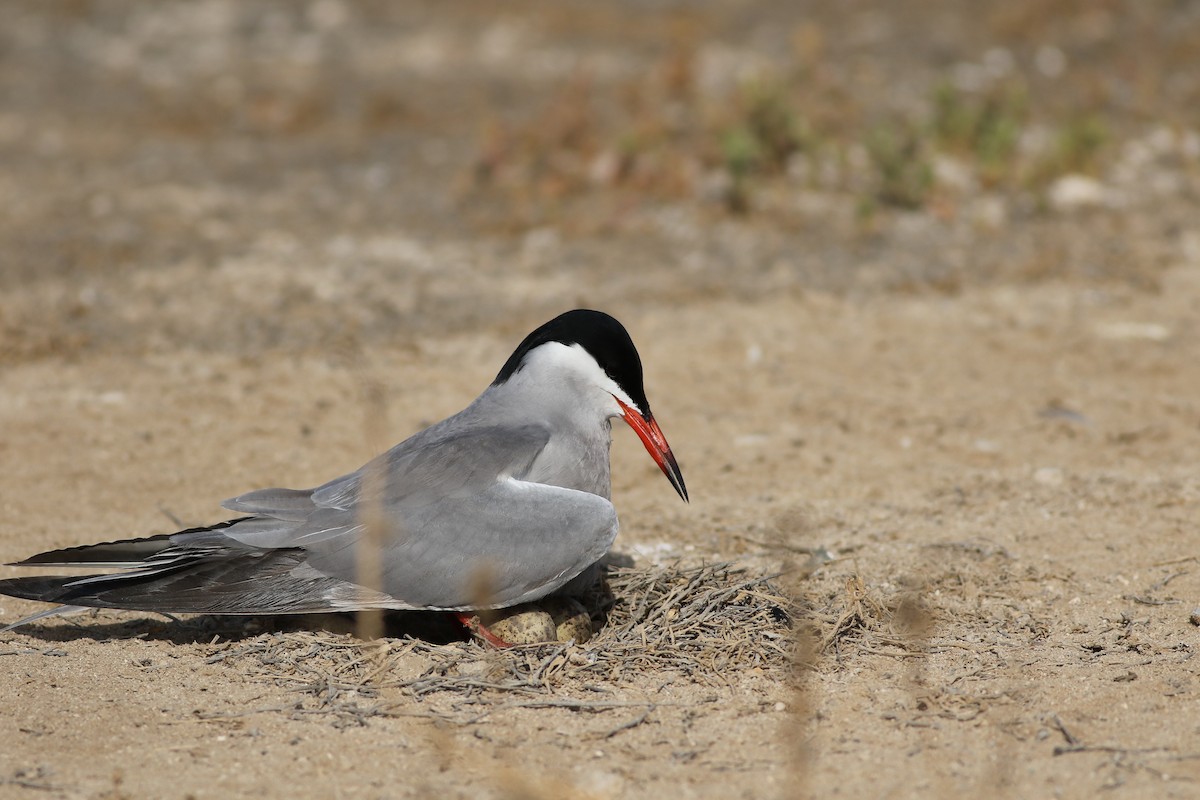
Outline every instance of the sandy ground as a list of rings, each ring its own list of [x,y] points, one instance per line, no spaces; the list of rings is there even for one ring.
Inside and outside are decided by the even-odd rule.
[[[315,619],[279,634],[276,620],[173,622],[149,615],[108,613],[55,620],[0,636],[0,797],[951,797],[1195,797],[1200,791],[1199,630],[1189,617],[1199,605],[1200,277],[1195,153],[1171,186],[1097,207],[1059,209],[989,229],[923,212],[886,214],[872,231],[855,233],[835,199],[789,221],[722,218],[686,202],[632,212],[633,221],[603,233],[552,224],[504,230],[503,204],[463,213],[462,168],[491,102],[517,114],[510,86],[548,86],[568,57],[590,58],[598,75],[628,72],[666,23],[660,11],[618,48],[606,17],[585,22],[610,36],[533,25],[519,6],[500,19],[406,7],[373,27],[339,3],[314,2],[298,22],[265,3],[257,28],[226,3],[160,4],[154,13],[111,4],[14,11],[0,73],[8,98],[0,118],[4,219],[0,226],[0,558],[223,519],[219,500],[262,486],[315,486],[474,398],[524,333],[565,307],[602,306],[624,321],[643,353],[649,397],[686,475],[693,503],[681,504],[629,431],[616,431],[612,474],[623,529],[616,547],[638,566],[728,560],[769,575],[812,614],[796,618],[797,664],[722,664],[703,674],[648,670],[633,679],[551,685],[536,704],[495,699],[484,714],[465,714],[452,694],[383,693],[393,713],[354,718],[323,707],[252,651],[272,633],[311,651],[314,681],[353,651],[388,675],[419,675],[434,662],[401,638],[367,646]],[[311,125],[269,92],[278,73],[320,99]],[[735,53],[771,22],[762,8],[739,28],[708,8]],[[393,105],[370,92],[400,72],[408,82]],[[11,621],[40,606],[0,597],[0,620]],[[333,39],[342,47],[331,62],[306,54]],[[328,92],[328,67],[359,88]]]

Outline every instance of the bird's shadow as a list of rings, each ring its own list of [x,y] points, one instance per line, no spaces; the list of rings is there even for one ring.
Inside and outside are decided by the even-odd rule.
[[[92,640],[96,642],[135,639],[167,642],[178,645],[244,641],[268,633],[299,631],[322,631],[340,635],[357,633],[358,626],[355,613],[340,613],[242,616],[238,615],[192,615],[177,617],[168,614],[135,616],[113,621],[87,621],[103,614],[106,618],[115,612],[99,610],[80,614],[57,624],[29,624],[9,633],[7,637],[28,636],[48,643]],[[418,638],[436,645],[468,640],[469,634],[450,614],[438,612],[388,612],[383,619],[383,636],[390,638]]]
[[[300,631],[322,631],[342,635],[359,635],[358,617],[354,612],[280,615],[190,615],[178,617],[166,614],[156,614],[103,622],[87,620],[120,612],[97,609],[62,618],[55,624],[31,623],[0,637],[0,642],[12,641],[11,637],[27,636],[49,643],[89,640],[97,642],[132,639],[167,642],[177,645],[235,642],[254,638],[265,633]],[[471,635],[452,613],[432,611],[395,611],[383,615],[383,637],[388,638],[412,638],[435,644],[470,641]],[[633,560],[623,554],[612,553],[606,558],[598,580],[579,600],[591,617],[593,631],[599,631],[605,624],[615,599],[606,579],[608,566],[630,566]]]

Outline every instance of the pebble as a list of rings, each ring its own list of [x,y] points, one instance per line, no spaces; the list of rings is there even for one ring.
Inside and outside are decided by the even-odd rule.
[[[1051,185],[1047,194],[1051,206],[1058,211],[1071,211],[1082,208],[1095,207],[1104,204],[1108,198],[1104,185],[1092,178],[1077,174],[1070,174],[1060,178]]]
[[[1036,470],[1033,475],[1034,480],[1038,483],[1049,486],[1057,486],[1062,484],[1064,480],[1063,470],[1055,467],[1043,467]]]
[[[1169,339],[1171,335],[1170,329],[1165,326],[1156,323],[1125,321],[1100,324],[1095,327],[1096,333],[1100,338],[1119,341],[1128,340],[1139,340],[1160,342]]]

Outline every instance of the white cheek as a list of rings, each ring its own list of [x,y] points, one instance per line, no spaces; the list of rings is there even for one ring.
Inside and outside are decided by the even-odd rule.
[[[573,352],[570,358],[572,368],[577,369],[585,382],[599,387],[604,393],[605,397],[603,401],[611,416],[620,416],[624,413],[618,401],[642,414],[646,413],[629,396],[624,390],[603,371],[595,361],[579,344],[572,345],[567,349]]]
[[[645,411],[638,406],[615,382],[609,380],[608,385],[604,387],[607,393],[613,398],[612,405],[614,416],[624,414],[617,400],[641,414],[644,415]]]
[[[551,343],[540,347],[530,355],[526,366],[533,378],[541,383],[545,390],[582,403],[591,405],[593,413],[601,413],[609,417],[623,416],[621,402],[643,415],[646,411],[640,408],[619,385],[601,369],[593,357],[577,344],[568,346],[557,343]]]
[[[617,401],[617,398],[613,392],[607,391],[605,393],[606,399],[604,405],[609,417],[622,416],[624,412]],[[621,400],[631,407],[634,407],[625,397],[621,397]],[[620,392],[619,388],[615,391]]]

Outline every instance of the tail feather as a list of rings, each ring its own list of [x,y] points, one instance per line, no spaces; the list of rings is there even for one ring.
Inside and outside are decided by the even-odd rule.
[[[31,600],[68,604],[76,604],[89,607],[140,608],[136,605],[118,605],[105,602],[106,597],[120,597],[134,587],[143,592],[168,581],[170,575],[188,570],[196,566],[196,559],[185,559],[164,567],[152,567],[111,574],[97,574],[81,576],[32,576],[0,580],[0,594]],[[149,606],[140,610],[156,610]]]
[[[267,518],[250,516],[171,534],[61,549],[35,555],[13,566],[93,567],[123,570],[93,574],[20,577],[0,580],[0,594],[36,601],[64,604],[66,608],[54,609],[23,619],[4,630],[57,613],[92,607],[170,613],[238,614],[287,614],[403,607],[395,599],[319,571],[307,563],[307,551],[297,547],[263,547],[251,545],[226,534],[224,530],[243,522],[248,530],[271,521]]]
[[[0,629],[0,634],[7,633],[21,626],[46,618],[58,616],[65,616],[78,613],[89,610],[87,606],[79,606],[63,605],[46,609],[18,620]]]
[[[221,530],[248,519],[243,517],[208,526],[192,528],[174,533],[64,548],[40,553],[18,562],[12,562],[7,566],[45,566],[50,565],[80,567],[115,567],[134,568],[140,566],[144,560],[175,545],[175,538],[190,534],[202,534]]]
[[[137,571],[107,575],[22,577],[0,580],[0,594],[32,600],[77,606],[176,613],[246,614],[306,613],[331,610],[336,597],[355,587],[313,571],[307,576],[290,573],[299,563],[298,554],[275,551],[260,558],[230,559],[220,562],[181,564],[167,570]]]

